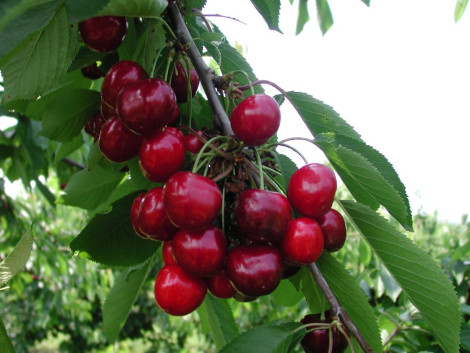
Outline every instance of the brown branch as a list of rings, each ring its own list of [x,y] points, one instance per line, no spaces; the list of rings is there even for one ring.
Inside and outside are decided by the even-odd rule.
[[[215,76],[212,70],[207,66],[195,45],[178,7],[177,2],[174,2],[168,6],[168,11],[173,25],[174,31],[179,41],[184,45],[188,45],[189,49],[188,53],[192,63],[199,77],[202,86],[205,92],[213,113],[213,117],[214,125],[220,129],[224,135],[233,135],[229,119],[219,99],[214,86],[213,79]]]

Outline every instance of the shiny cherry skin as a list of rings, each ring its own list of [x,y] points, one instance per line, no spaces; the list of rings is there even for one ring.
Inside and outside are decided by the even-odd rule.
[[[109,52],[118,48],[122,43],[126,35],[128,24],[125,17],[115,16],[96,16],[79,22],[78,29],[81,37],[86,46],[97,52]]]
[[[258,243],[276,243],[280,241],[287,228],[288,223],[292,218],[292,212],[290,204],[286,197],[279,193],[265,190],[255,189],[248,189],[239,194],[236,204],[235,211],[235,216],[238,224],[243,234],[248,238]]]
[[[328,353],[330,341],[329,340],[329,329],[314,329],[314,326],[306,329],[308,331],[301,341],[301,345],[306,353]],[[346,337],[335,327],[332,328],[332,353],[341,353],[345,351],[348,345]],[[323,320],[319,314],[309,314],[302,318],[301,323],[304,324],[322,324],[320,323],[330,324],[332,321],[331,315],[329,311],[327,311]]]
[[[108,114],[114,115],[118,95],[123,86],[128,83],[146,79],[149,78],[144,68],[134,61],[124,60],[116,63],[108,70],[103,80],[101,87],[101,107],[103,115],[108,119]]]
[[[138,235],[143,238],[147,239],[147,236],[140,230],[139,225],[137,220],[145,194],[146,193],[139,193],[141,194],[137,195],[132,204],[130,214],[130,218],[132,226],[137,235]]]
[[[281,252],[285,260],[289,263],[295,265],[306,265],[317,260],[322,254],[324,243],[323,234],[320,226],[317,221],[306,217],[302,217],[290,221],[281,244]]]
[[[173,241],[171,240],[166,240],[168,241],[164,241],[162,248],[162,258],[165,265],[173,265],[177,264],[173,254]]]
[[[176,233],[173,239],[173,252],[176,262],[189,274],[199,277],[210,277],[220,272],[224,264],[227,247],[225,236],[222,230],[214,226],[210,226],[199,230],[181,230]]]
[[[99,142],[99,147],[103,155],[110,161],[116,163],[124,162],[136,156],[137,156],[143,137],[132,132],[123,125],[119,118],[115,116],[104,123],[100,133]]]
[[[167,313],[174,316],[181,316],[189,314],[198,308],[203,301],[207,292],[207,286],[204,279],[194,277],[188,274],[178,265],[165,265],[157,274],[154,287],[155,300],[160,308]]]
[[[178,103],[182,103],[187,102],[188,98],[188,89],[187,72],[180,63],[176,63],[175,67],[175,71],[172,77],[171,82],[171,86],[175,92]],[[194,96],[198,88],[200,82],[199,77],[195,69],[189,71],[191,95]]]
[[[271,245],[255,245],[247,246],[243,245],[232,249],[227,255],[226,264],[226,271],[229,278],[236,290],[249,297],[256,297],[269,294],[276,289],[282,277],[283,267],[283,260],[279,251]]]
[[[236,293],[235,289],[231,283],[225,271],[223,269],[222,271],[212,276],[207,280],[208,290],[212,295],[218,298],[222,298],[224,299],[233,297]]]
[[[140,147],[139,154],[139,162],[140,168],[144,176],[149,180],[156,183],[165,181],[173,174],[181,169],[185,158],[185,149],[183,140],[167,130],[155,131],[152,135],[145,138]]]
[[[175,105],[175,107],[171,115],[171,117],[168,123],[167,122],[167,126],[174,126],[178,125],[179,121],[179,116],[180,116],[179,112],[179,108],[178,105]]]
[[[147,192],[144,196],[140,206],[139,212],[137,218],[137,224],[139,229],[147,238],[160,241],[171,240],[178,230],[170,221],[167,216],[166,212],[164,208],[162,199],[163,189],[162,187],[155,187]]]
[[[194,154],[197,154],[202,148],[204,144],[194,135],[194,134],[190,133],[184,136],[185,142],[186,150]],[[197,130],[197,135],[203,137],[203,134],[201,130]]]
[[[176,96],[169,84],[161,78],[152,78],[129,83],[123,86],[117,98],[116,108],[119,116],[125,125],[131,130],[139,134],[149,134],[166,126],[170,121],[176,105]]]
[[[202,228],[211,224],[217,218],[222,206],[222,194],[216,183],[210,179],[201,175],[187,171],[181,171],[172,175],[166,182],[164,187],[163,200],[166,211],[172,223],[181,228],[192,230]]]
[[[321,216],[327,212],[331,207],[334,200],[337,184],[335,175],[331,168],[325,165],[317,163],[312,163],[302,167],[293,173],[289,183],[287,192],[288,198],[291,204],[301,215],[312,218],[316,218]]]
[[[237,105],[233,110],[230,116],[230,120],[231,126],[236,137],[247,145],[254,146],[262,145],[278,131],[280,124],[280,110],[276,101],[271,97],[265,94],[256,94],[246,98]]]
[[[100,110],[98,110],[86,124],[85,123],[84,129],[86,133],[92,137],[95,143],[99,138],[102,126],[103,126],[106,120],[103,115],[102,115]]]
[[[346,227],[344,219],[342,215],[338,211],[334,209],[330,209],[329,211],[319,218],[317,219],[319,223],[323,233],[324,239],[324,248],[329,252],[334,252],[340,250],[343,246],[345,242],[346,238]]]

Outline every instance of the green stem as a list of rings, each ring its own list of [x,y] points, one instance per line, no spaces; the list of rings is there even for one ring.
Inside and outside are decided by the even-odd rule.
[[[249,76],[245,71],[241,70],[236,70],[228,74],[233,76],[238,73],[239,73],[243,74],[246,78],[248,82],[248,85],[250,89],[251,95],[254,95],[255,93],[253,84],[250,77]]]
[[[257,164],[260,181],[259,189],[264,190],[264,176],[263,167],[260,156],[257,149],[255,148],[253,148],[254,153],[256,157]]]
[[[153,17],[157,20],[163,23],[164,26],[168,31],[175,41],[176,40],[178,39],[176,35],[173,31],[172,29],[164,19],[160,17]]]
[[[270,145],[270,147],[275,146],[281,146],[292,150],[298,154],[301,157],[305,164],[308,164],[308,161],[304,155],[297,149],[287,144],[281,143],[275,143],[277,144]]]

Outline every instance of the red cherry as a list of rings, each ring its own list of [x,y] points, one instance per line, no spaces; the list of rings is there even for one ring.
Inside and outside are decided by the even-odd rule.
[[[171,221],[177,226],[183,229],[198,229],[210,225],[218,215],[221,209],[222,203],[222,195],[216,183],[210,179],[198,174],[187,171],[181,171],[172,175],[166,182],[164,187],[163,198],[164,206]]]
[[[138,217],[140,212],[143,199],[144,199],[145,193],[140,193],[134,200],[132,204],[131,209],[130,215],[131,223],[136,234],[143,238],[147,239],[147,237],[140,229],[138,223]]]
[[[194,134],[190,133],[184,137],[185,141],[186,150],[194,154],[197,154],[202,148],[204,144],[194,135]],[[197,133],[199,136],[203,137],[203,134],[201,130],[198,130]]]
[[[174,127],[165,127],[163,130],[167,133],[174,135],[176,137],[182,141],[184,145],[184,143],[185,137],[182,131]]]
[[[334,209],[330,209],[329,211],[318,219],[319,224],[322,230],[324,238],[324,248],[329,252],[333,252],[337,251],[342,248],[345,242],[346,238],[346,227],[344,219],[342,215],[338,211]]]
[[[95,63],[88,65],[82,68],[81,67],[81,72],[84,77],[94,80],[100,78],[104,76],[103,72],[99,69],[96,62]]]
[[[218,227],[210,226],[201,230],[195,230],[191,231],[185,230],[181,230],[177,232],[173,239],[173,252],[176,262],[188,273],[200,277],[209,277],[214,275],[220,271],[224,263],[227,246],[224,233]]]
[[[118,48],[124,40],[127,30],[128,23],[125,17],[113,16],[100,16],[87,19],[78,23],[78,29],[83,42],[91,49],[98,52],[107,52],[112,51]]]
[[[155,298],[158,305],[162,310],[171,315],[178,316],[186,315],[192,312],[200,306],[204,299],[207,291],[205,280],[188,275],[182,268],[177,265],[165,265],[157,274],[154,287]]]
[[[282,277],[283,267],[283,261],[281,255],[278,250],[271,246],[267,245],[256,245],[254,246],[241,246],[234,248],[228,253],[226,263],[226,271],[229,278],[236,290],[249,297],[256,297],[269,294],[276,289]]]
[[[109,110],[112,112],[115,110],[117,98],[123,86],[128,83],[146,79],[149,78],[144,68],[134,61],[125,60],[116,63],[108,70],[103,80],[101,87],[102,109],[103,114],[106,118]],[[103,104],[107,104],[107,105],[103,110]]]
[[[175,105],[175,107],[171,115],[171,117],[168,123],[167,122],[167,126],[174,126],[178,125],[179,117],[179,109],[178,105]]]
[[[208,288],[209,292],[214,296],[218,298],[229,298],[233,297],[236,293],[235,289],[231,283],[225,271],[222,271],[215,275],[214,275],[207,280]]]
[[[276,101],[270,96],[263,94],[256,94],[246,98],[234,108],[230,116],[231,126],[236,136],[247,145],[259,146],[263,144],[276,133],[280,125],[280,110]]]
[[[101,111],[97,111],[87,123],[85,124],[84,129],[86,133],[92,137],[93,137],[95,143],[98,139],[101,131],[101,129],[104,124],[106,120],[101,113]]]
[[[176,63],[175,67],[175,71],[172,77],[171,81],[171,85],[176,95],[177,101],[180,103],[185,103],[188,99],[188,89],[187,72],[180,63]],[[195,95],[199,85],[199,78],[196,70],[192,69],[189,73],[191,93],[193,97]]]
[[[162,199],[163,187],[157,187],[148,191],[145,195],[141,203],[141,204],[137,219],[137,224],[140,231],[142,233],[148,238],[161,241],[170,239],[175,235],[178,230],[170,221],[167,216],[164,208]]]
[[[288,224],[292,217],[292,212],[290,204],[286,197],[280,193],[256,189],[248,189],[239,194],[235,209],[235,216],[238,224],[243,234],[248,238],[256,242],[266,242],[275,243],[279,241],[285,232]]]
[[[163,243],[162,250],[162,255],[163,261],[165,265],[173,265],[177,264],[174,258],[173,251],[173,242],[172,240],[168,240]]]
[[[116,108],[119,116],[125,125],[133,131],[139,134],[149,134],[164,127],[171,120],[176,104],[176,97],[170,85],[162,79],[158,78],[153,78],[129,83],[123,86],[117,98]]]
[[[305,217],[316,218],[324,214],[330,209],[333,202],[337,186],[335,174],[328,166],[316,163],[312,163],[304,166],[295,172],[292,176],[289,183],[287,192],[289,201],[296,210]]]
[[[330,344],[329,331],[327,328],[323,328],[315,329],[314,326],[307,328],[307,332],[301,341],[301,345],[306,353],[328,353]],[[331,328],[332,332],[332,353],[340,353],[344,352],[348,345],[346,337],[335,326]],[[302,324],[320,324],[324,323],[326,325],[331,324],[332,320],[330,312],[326,311],[324,319],[321,319],[320,314],[307,314],[301,321]]]
[[[168,179],[171,175],[180,170],[183,164],[185,157],[185,150],[183,140],[170,131],[162,130],[153,133],[153,134],[145,138],[140,147],[139,154],[139,162],[140,168],[144,176],[149,180],[153,182],[163,182]]]
[[[318,222],[312,219],[304,217],[305,218],[298,218],[290,221],[281,244],[281,252],[286,261],[295,265],[306,265],[317,260],[320,257],[323,250],[324,242],[322,230]]]
[[[105,122],[101,130],[99,141],[99,147],[104,156],[113,163],[120,163],[126,161],[136,156],[139,152],[139,148],[143,140],[142,136],[135,134],[124,126],[118,117],[113,117]]]

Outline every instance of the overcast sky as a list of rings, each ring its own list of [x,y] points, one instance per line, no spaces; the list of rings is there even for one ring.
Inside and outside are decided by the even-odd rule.
[[[425,0],[407,0],[371,1],[370,9],[359,0],[330,0],[335,23],[326,35],[322,36],[316,20],[315,1],[309,1],[311,19],[300,36],[294,36],[298,0],[291,6],[288,1],[282,1],[280,25],[283,35],[269,30],[249,0],[229,1],[220,6],[220,1],[208,0],[204,14],[221,14],[243,20],[247,25],[228,19],[215,17],[211,18],[227,36],[232,45],[237,41],[246,47],[245,56],[259,78],[273,81],[285,89],[306,92],[331,106],[360,133],[365,141],[384,154],[393,165],[406,187],[414,214],[420,209],[428,213],[438,210],[440,219],[459,222],[463,213],[470,213],[469,171],[470,83],[470,8],[456,25],[453,17],[455,1]],[[296,114],[284,104],[280,137],[306,136],[305,129]],[[310,145],[300,143],[295,145],[308,155],[310,161],[323,162],[325,156],[313,151]]]

